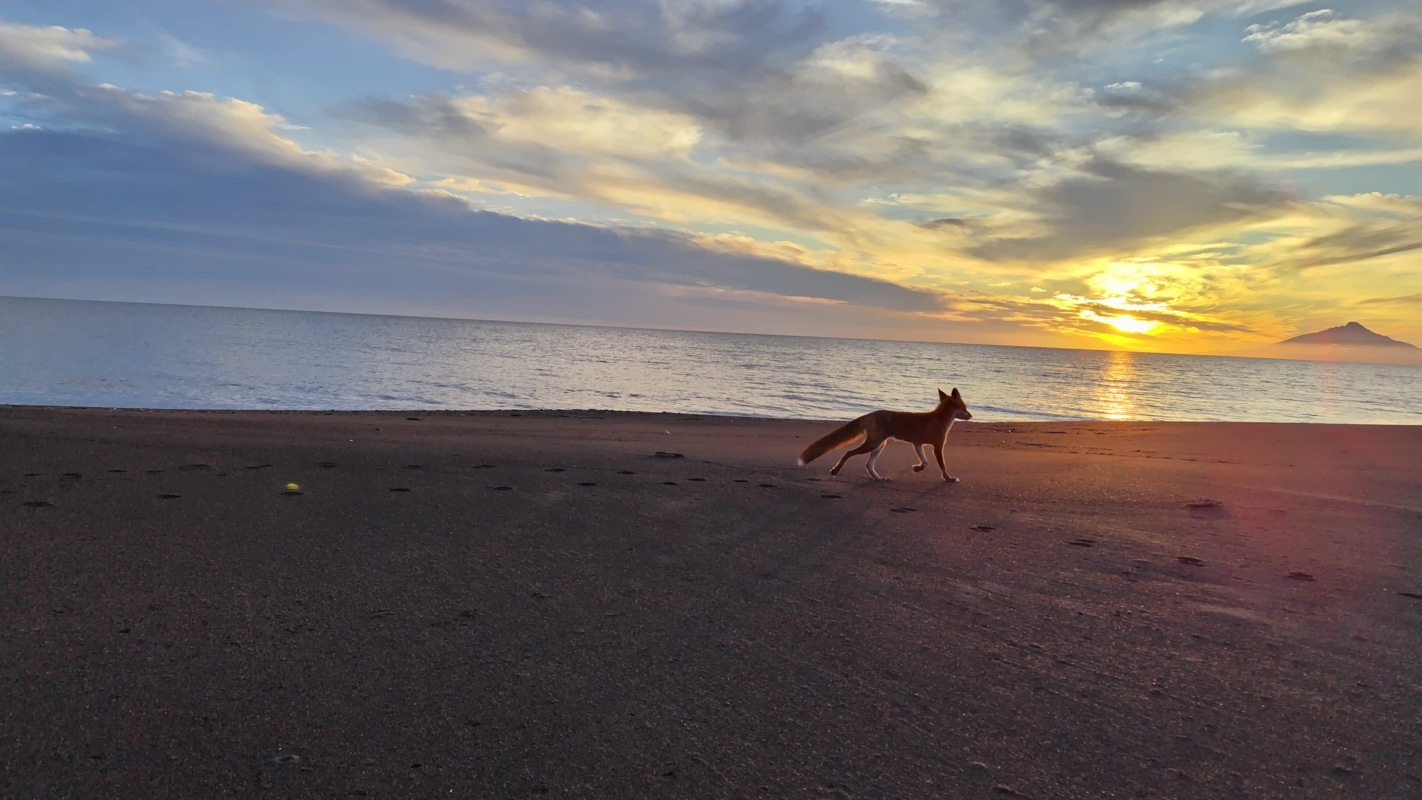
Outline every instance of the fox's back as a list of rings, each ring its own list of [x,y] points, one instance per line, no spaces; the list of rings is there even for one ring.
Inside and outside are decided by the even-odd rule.
[[[867,428],[882,435],[914,444],[934,444],[943,442],[951,418],[941,416],[937,411],[923,412],[908,412],[881,410],[866,415]]]

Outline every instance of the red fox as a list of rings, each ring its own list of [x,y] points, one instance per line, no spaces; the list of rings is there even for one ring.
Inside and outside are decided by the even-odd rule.
[[[927,464],[922,448],[925,443],[932,446],[937,464],[944,480],[951,483],[959,480],[949,475],[944,464],[943,451],[948,433],[956,420],[970,420],[972,416],[958,390],[954,388],[950,396],[938,389],[939,405],[931,412],[903,412],[884,410],[875,411],[848,422],[809,444],[800,455],[798,463],[804,465],[837,448],[864,436],[862,444],[844,454],[829,473],[836,476],[850,457],[866,452],[870,453],[866,466],[867,473],[876,481],[887,480],[875,470],[875,465],[888,439],[893,438],[913,444],[919,463],[912,468],[915,472],[924,470]]]

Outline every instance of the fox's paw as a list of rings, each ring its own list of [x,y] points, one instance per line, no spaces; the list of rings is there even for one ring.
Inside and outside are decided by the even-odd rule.
[[[957,477],[949,476],[944,476],[945,482],[950,483],[956,483],[960,481]]]
[[[913,471],[917,472],[921,472],[926,468],[927,464],[919,464],[912,467]]]

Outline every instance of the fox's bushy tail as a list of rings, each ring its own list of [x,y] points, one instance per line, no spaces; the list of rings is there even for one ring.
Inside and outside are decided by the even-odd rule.
[[[862,417],[851,421],[831,431],[808,445],[799,456],[798,464],[803,466],[833,450],[858,438],[864,431],[864,421]]]

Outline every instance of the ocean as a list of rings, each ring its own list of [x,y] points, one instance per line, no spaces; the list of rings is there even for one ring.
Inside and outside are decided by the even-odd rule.
[[[936,388],[959,388],[978,421],[1161,420],[1422,424],[1422,367],[1037,348],[694,332],[368,315],[0,297],[0,404],[128,408],[321,410],[592,409],[811,419],[845,419],[879,408],[924,410],[936,404]]]

